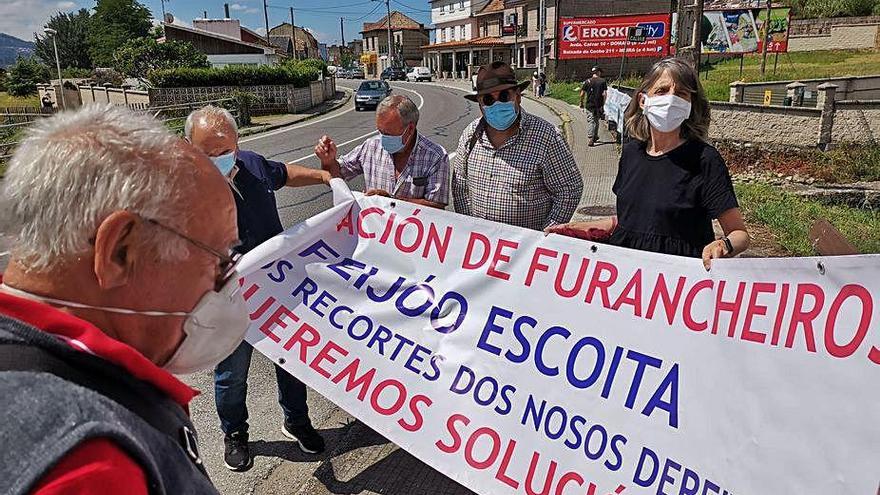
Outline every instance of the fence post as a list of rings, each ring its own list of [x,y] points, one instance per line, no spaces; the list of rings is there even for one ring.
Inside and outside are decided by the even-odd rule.
[[[791,102],[791,106],[798,107],[802,107],[804,98],[805,84],[799,81],[795,81],[786,85],[786,99]]]
[[[821,109],[820,126],[820,132],[818,142],[820,149],[826,150],[831,147],[833,126],[836,109],[835,102],[836,91],[838,86],[831,83],[827,82],[817,86],[817,108]]]
[[[128,98],[128,93],[126,88],[122,86],[122,90],[124,102],[124,103],[127,107],[129,103]]]
[[[730,87],[729,102],[734,103],[742,103],[744,100],[744,81],[735,81],[729,84]]]

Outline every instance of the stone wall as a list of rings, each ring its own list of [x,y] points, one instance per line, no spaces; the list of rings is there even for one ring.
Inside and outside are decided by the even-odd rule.
[[[745,142],[803,147],[817,146],[820,127],[821,110],[813,108],[775,107],[736,103],[712,102],[711,106],[712,122],[710,128],[710,138],[714,140]]]
[[[816,105],[817,99],[817,88],[821,83],[829,82],[838,86],[835,95],[836,101],[849,100],[873,100],[880,99],[880,75],[870,75],[868,76],[857,76],[819,79],[805,79],[797,81],[804,84],[804,93],[803,106],[811,107]],[[741,90],[741,94],[736,101],[744,103],[762,104],[765,91],[771,91],[771,105],[782,105],[786,94],[787,86],[794,81],[782,81],[747,83],[732,83],[731,88],[732,94],[737,89]]]
[[[247,92],[256,96],[256,101],[251,104],[250,111],[251,115],[264,115],[282,113],[299,113],[311,108],[334,96],[336,88],[335,78],[330,77],[323,80],[311,82],[309,87],[297,88],[291,85],[229,86],[198,87],[186,88],[153,88],[149,90],[149,98],[152,107],[184,104],[228,98],[237,92]]]
[[[853,142],[880,142],[880,100],[872,101],[849,101],[837,102],[832,132],[832,139],[834,143]]]
[[[828,34],[789,35],[788,52],[811,51],[841,49],[872,49],[880,47],[880,22],[873,24],[841,25],[833,25],[828,28]]]
[[[135,108],[144,108],[148,106],[150,102],[148,92],[144,91],[129,90],[125,88],[114,88],[99,86],[91,86],[85,85],[79,87],[79,95],[83,104],[96,103],[110,103],[116,105],[126,105]]]

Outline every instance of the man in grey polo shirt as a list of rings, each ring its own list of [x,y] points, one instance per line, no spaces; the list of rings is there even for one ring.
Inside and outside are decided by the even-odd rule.
[[[448,187],[449,167],[447,151],[443,148],[417,132],[419,113],[417,106],[406,96],[394,95],[383,100],[377,107],[376,124],[380,135],[369,139],[344,156],[339,158],[336,144],[327,136],[322,137],[315,148],[315,153],[321,161],[323,168],[333,176],[349,180],[362,174],[366,183],[366,195],[379,195],[401,199],[430,207],[443,208],[448,204],[449,191]]]

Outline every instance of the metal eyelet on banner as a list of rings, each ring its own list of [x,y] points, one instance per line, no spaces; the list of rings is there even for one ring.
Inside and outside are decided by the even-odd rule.
[[[287,361],[283,358],[279,358],[278,360],[279,364],[284,365],[286,362]]]
[[[599,248],[595,245],[592,245],[590,248],[590,249],[592,253],[596,253],[598,249]]]
[[[392,208],[396,207],[396,203],[395,201],[391,201],[390,206]]]
[[[825,265],[821,262],[823,261],[818,261],[817,264],[817,268],[820,274],[821,275],[825,275],[826,271]]]

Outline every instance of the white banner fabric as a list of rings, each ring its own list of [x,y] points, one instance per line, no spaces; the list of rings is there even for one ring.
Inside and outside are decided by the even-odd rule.
[[[635,251],[521,229],[379,197],[353,197],[335,183],[337,205],[278,236],[245,256],[243,288],[253,320],[246,339],[267,357],[389,439],[443,473],[480,494],[662,494],[875,495],[880,484],[880,334],[875,303],[880,295],[880,256],[715,261],[709,273],[698,260]]]

